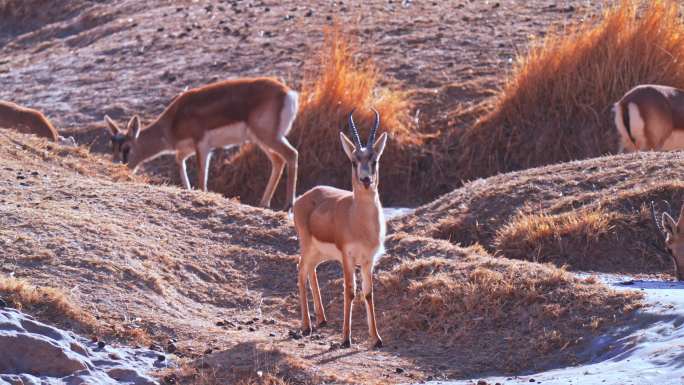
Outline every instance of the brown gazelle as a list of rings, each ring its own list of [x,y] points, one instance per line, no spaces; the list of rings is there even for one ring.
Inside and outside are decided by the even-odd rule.
[[[299,239],[301,254],[298,266],[298,284],[302,317],[302,328],[305,336],[313,331],[310,323],[306,283],[308,278],[312,292],[318,326],[322,326],[327,322],[321,298],[316,271],[317,265],[328,260],[336,260],[342,263],[344,279],[344,297],[343,348],[351,345],[351,323],[352,303],[356,292],[355,269],[358,265],[361,270],[363,291],[366,307],[369,332],[374,347],[382,347],[382,341],[377,330],[374,308],[372,274],[375,261],[384,251],[385,225],[383,211],[378,192],[379,169],[378,165],[387,141],[387,133],[383,133],[376,142],[375,137],[380,121],[379,115],[375,109],[375,121],[366,146],[362,146],[351,112],[348,119],[353,142],[340,131],[341,144],[352,165],[352,192],[327,186],[315,187],[298,198],[294,206],[294,220]]]
[[[683,204],[677,222],[665,211],[662,215],[661,223],[658,222],[653,204],[651,204],[653,219],[659,235],[664,242],[668,252],[673,261],[676,280],[684,281],[684,206]]]
[[[0,101],[0,127],[8,128],[12,128],[20,132],[25,133],[32,134],[50,139],[56,142],[60,139],[57,131],[49,121],[40,111],[20,106],[14,103],[6,101]]]
[[[286,208],[292,207],[296,186],[298,153],[286,138],[298,111],[298,94],[277,80],[266,78],[244,78],[214,83],[200,88],[188,90],[174,98],[169,105],[154,122],[142,130],[138,116],[133,116],[124,132],[106,115],[105,119],[111,134],[114,161],[122,161],[134,170],[142,163],[164,154],[175,154],[183,186],[191,188],[186,169],[186,160],[193,154],[197,155],[199,186],[206,192],[210,158],[213,149],[227,147],[250,141],[256,143],[270,160],[272,168],[270,177],[260,202],[261,206],[268,207],[287,163],[287,187]]]
[[[615,122],[620,138],[620,152],[629,152],[649,150],[664,151],[684,149],[684,90],[660,85],[640,85],[627,92],[613,107]]]

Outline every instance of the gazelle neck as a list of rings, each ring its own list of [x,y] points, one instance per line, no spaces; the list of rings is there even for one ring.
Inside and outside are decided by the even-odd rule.
[[[173,145],[165,133],[168,132],[169,125],[164,119],[158,119],[147,127],[141,130],[138,138],[135,142],[133,155],[128,164],[130,169],[135,169],[141,164],[167,152],[175,150]]]

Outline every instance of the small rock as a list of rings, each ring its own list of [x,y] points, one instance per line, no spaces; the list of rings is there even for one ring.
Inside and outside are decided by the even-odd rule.
[[[312,9],[310,9],[305,13],[305,17],[309,17],[313,16],[313,12],[314,13]]]
[[[276,337],[276,334],[271,332],[270,334],[269,332],[269,337]]]
[[[209,348],[205,350],[204,353],[206,355],[210,354],[214,351],[213,350],[212,348]]]
[[[293,339],[298,340],[302,338],[301,332],[298,330],[296,331],[290,330],[288,334],[289,334],[289,337]]]
[[[399,367],[398,366],[395,370],[396,373],[399,374],[404,373],[404,369]]]
[[[254,327],[250,327],[249,326],[248,331],[253,332],[257,331],[256,330]]]
[[[103,349],[105,346],[106,345],[104,341],[98,341],[97,345],[99,349]]]
[[[0,299],[0,308],[4,308],[7,307],[7,303],[4,300]]]
[[[298,347],[302,348],[306,346],[305,345],[304,343],[300,343],[299,342]]]
[[[340,344],[334,342],[330,344],[330,346],[329,350],[331,351],[336,350],[340,348]]]
[[[488,385],[488,383],[486,381],[482,380],[478,380],[477,385]]]
[[[157,356],[157,361],[161,362],[165,361],[166,358],[165,355],[161,354]]]
[[[218,321],[217,323],[216,321],[216,326],[217,326],[221,327],[225,325],[224,321]]]
[[[170,342],[167,346],[166,351],[169,353],[174,353],[177,349],[176,345],[174,343]]]
[[[532,383],[536,382],[534,378],[530,378],[529,381],[531,383]]]

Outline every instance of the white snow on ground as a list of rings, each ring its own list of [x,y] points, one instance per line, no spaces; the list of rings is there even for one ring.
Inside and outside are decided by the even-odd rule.
[[[579,359],[588,363],[580,366],[561,368],[527,375],[479,378],[456,381],[435,381],[426,383],[432,385],[470,385],[482,380],[489,384],[523,384],[540,383],[548,385],[621,385],[625,384],[656,385],[684,385],[684,282],[645,281],[633,280],[629,277],[613,275],[602,275],[601,279],[617,290],[639,290],[645,293],[647,306],[636,314],[632,322],[627,326],[613,331],[595,339],[587,350],[578,355]]]
[[[399,208],[393,207],[391,208],[383,208],[383,212],[386,220],[388,220],[403,216],[413,212],[415,210],[411,208]]]
[[[71,385],[84,384],[113,385],[119,384],[132,385],[153,385],[159,383],[146,373],[167,365],[168,360],[158,361],[159,353],[146,349],[137,349],[108,345],[101,347],[96,343],[76,335],[42,323],[14,309],[0,307],[0,385]]]

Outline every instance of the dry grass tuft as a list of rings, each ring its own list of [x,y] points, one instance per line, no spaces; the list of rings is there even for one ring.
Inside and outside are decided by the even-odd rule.
[[[578,25],[552,31],[525,56],[520,58],[492,110],[464,133],[459,145],[461,149],[458,164],[463,179],[487,176],[497,173],[601,155],[615,151],[617,140],[611,113],[612,104],[635,85],[645,83],[659,83],[684,88],[684,27],[677,2],[662,0],[645,2],[624,0],[607,9],[601,20],[589,19]]]
[[[392,325],[391,332],[395,338],[429,342],[436,349],[453,349],[462,369],[517,371],[521,369],[538,369],[553,356],[561,361],[570,362],[574,359],[573,348],[583,343],[588,336],[621,319],[638,307],[638,295],[607,290],[603,285],[583,281],[556,267],[494,258],[484,255],[473,256],[472,251],[464,258],[458,256],[458,248],[442,245],[426,247],[443,250],[412,261],[405,261],[379,276],[379,297],[390,302],[379,306],[383,311],[382,325]],[[458,357],[459,352],[468,346],[468,357]],[[420,244],[431,243],[431,240],[414,240]]]
[[[58,289],[50,287],[40,287],[32,285],[24,280],[6,276],[0,276],[0,296],[13,307],[26,312],[40,319],[49,321],[59,325],[63,325],[76,323],[75,327],[81,331],[90,332],[96,329],[96,321],[92,316],[85,312],[78,306],[62,291]]]
[[[421,143],[421,137],[410,129],[409,115],[411,104],[406,93],[382,86],[382,74],[371,60],[361,60],[357,58],[358,49],[351,38],[338,25],[325,30],[325,39],[318,57],[314,58],[313,72],[305,75],[300,93],[300,109],[292,131],[288,137],[290,141],[299,151],[299,192],[319,184],[329,184],[342,187],[350,184],[350,168],[340,145],[338,131],[343,130],[348,134],[347,117],[350,111],[356,107],[355,119],[364,143],[374,117],[369,107],[377,108],[381,116],[381,130],[390,133],[391,141],[381,163],[384,195],[399,196],[409,190],[396,191],[391,188],[407,177],[401,166],[410,164],[411,158],[401,148]],[[220,174],[215,189],[230,196],[239,195],[244,203],[258,203],[270,173],[270,164],[262,152],[254,146],[245,146],[229,163],[223,165],[218,162],[215,172]],[[284,197],[284,182],[276,194],[276,202],[281,202]]]

